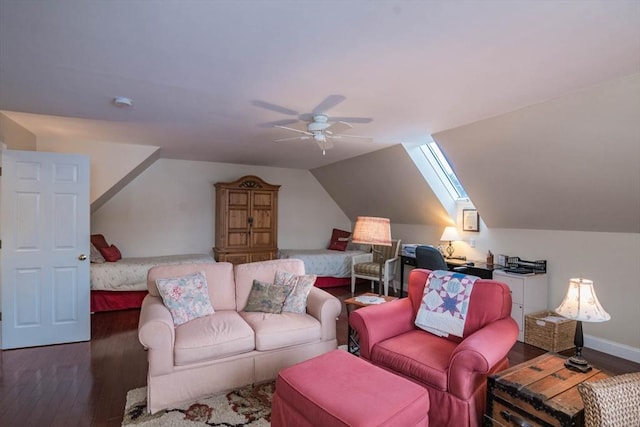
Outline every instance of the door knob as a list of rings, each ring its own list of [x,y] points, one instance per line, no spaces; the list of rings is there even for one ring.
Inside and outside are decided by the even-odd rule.
[[[78,258],[79,260],[83,261],[87,259],[86,255],[85,254],[81,254]]]

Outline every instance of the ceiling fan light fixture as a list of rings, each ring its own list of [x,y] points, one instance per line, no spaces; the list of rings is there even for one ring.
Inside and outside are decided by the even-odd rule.
[[[121,96],[117,96],[113,98],[113,104],[119,107],[131,107],[134,101],[130,98],[125,97]]]

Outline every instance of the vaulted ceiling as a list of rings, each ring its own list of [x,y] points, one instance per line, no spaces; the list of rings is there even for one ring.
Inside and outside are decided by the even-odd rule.
[[[417,143],[432,134],[541,102],[608,80],[638,72],[640,3],[625,0],[543,2],[531,0],[495,1],[284,1],[103,1],[67,0],[44,2],[0,0],[0,110],[40,138],[57,138],[160,146],[162,157],[312,169],[400,143]],[[324,156],[311,141],[274,143],[275,139],[290,137],[297,134],[267,125],[273,121],[296,120],[300,114],[309,113],[331,95],[341,95],[342,102],[325,104],[329,115],[373,119],[368,123],[354,123],[350,134],[372,136],[373,144],[356,139],[342,139]],[[116,95],[133,98],[132,108],[117,108],[111,101]]]
[[[424,212],[423,206],[438,203],[426,184],[414,180],[419,174],[398,144],[413,145],[425,142],[430,134],[440,143],[488,225],[498,227],[640,232],[640,121],[634,119],[640,112],[640,2],[623,0],[542,2],[533,0],[493,1],[365,1],[144,1],[116,2],[67,0],[44,2],[0,0],[0,110],[10,121],[0,119],[0,124],[17,124],[40,140],[158,145],[160,157],[310,169],[348,215],[362,212],[363,204],[397,222],[446,224],[443,205]],[[351,120],[353,128],[345,134],[371,136],[373,143],[345,137],[324,155],[312,141],[273,142],[300,134],[273,127],[274,122],[301,129],[314,110]],[[119,108],[111,102],[116,95],[133,98],[133,107]],[[390,169],[382,183],[376,171]]]

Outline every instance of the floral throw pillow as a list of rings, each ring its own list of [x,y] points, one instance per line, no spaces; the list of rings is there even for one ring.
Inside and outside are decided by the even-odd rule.
[[[281,313],[283,309],[283,305],[287,296],[289,293],[289,288],[254,280],[244,311],[249,312]]]
[[[289,293],[284,303],[282,311],[302,314],[306,313],[307,299],[311,289],[314,285],[317,277],[316,275],[306,275],[298,276],[288,272],[277,270],[275,276],[274,284],[289,289]]]
[[[164,303],[171,313],[174,324],[176,327],[191,320],[214,313],[208,292],[208,286],[204,272],[198,272],[189,275],[175,278],[157,279],[156,285]]]

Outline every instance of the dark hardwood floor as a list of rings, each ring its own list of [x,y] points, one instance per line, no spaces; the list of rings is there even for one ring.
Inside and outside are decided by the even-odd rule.
[[[127,390],[145,386],[147,365],[145,352],[137,339],[137,329],[139,310],[126,310],[92,314],[92,341],[86,342],[33,348],[2,351],[0,355],[0,426],[121,426]],[[583,355],[593,364],[614,374],[640,370],[639,364],[585,348]],[[525,361],[544,353],[544,350],[522,343],[517,343],[508,354],[512,365]],[[346,344],[347,329],[345,304],[337,325],[339,344]],[[351,296],[349,287],[325,289],[343,301]],[[368,286],[358,288],[358,293],[368,291]]]

